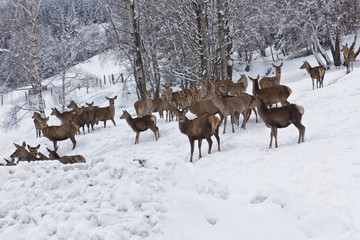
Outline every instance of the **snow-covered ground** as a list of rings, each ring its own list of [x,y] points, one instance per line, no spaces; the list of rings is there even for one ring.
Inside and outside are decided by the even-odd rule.
[[[257,124],[252,114],[245,130],[236,127],[234,135],[228,127],[227,134],[221,134],[221,153],[214,144],[211,155],[207,154],[207,142],[203,142],[203,158],[199,160],[196,146],[194,156],[194,163],[189,163],[190,148],[187,136],[180,133],[177,122],[167,122],[163,119],[157,119],[161,137],[156,142],[151,130],[140,134],[140,144],[134,146],[135,134],[125,121],[119,119],[123,109],[127,109],[131,115],[136,115],[133,106],[137,94],[124,95],[122,83],[91,89],[87,95],[85,88],[76,91],[76,102],[80,105],[93,101],[100,106],[107,106],[106,96],[118,96],[116,102],[116,127],[110,121],[104,129],[101,122],[91,134],[76,135],[77,147],[71,151],[72,143],[68,140],[59,142],[59,155],[81,154],[87,158],[87,164],[62,165],[55,161],[20,163],[15,167],[0,167],[0,239],[113,239],[136,240],[140,239],[189,240],[235,240],[239,239],[256,240],[272,239],[281,240],[360,240],[360,130],[359,126],[360,106],[359,62],[355,62],[354,71],[347,75],[344,67],[326,72],[324,88],[312,90],[311,80],[306,71],[298,69],[306,58],[312,66],[316,64],[312,56],[284,61],[281,82],[294,90],[288,101],[304,106],[305,110],[302,123],[306,126],[305,143],[297,144],[298,130],[292,125],[278,131],[279,148],[268,149],[270,131],[261,120]],[[15,149],[13,143],[20,144],[24,141],[33,147],[41,143],[40,151],[47,154],[46,147],[53,149],[52,142],[45,138],[36,138],[31,114],[27,114],[17,129],[0,129],[0,157],[8,158]],[[99,58],[95,58],[80,67],[99,76],[118,72],[120,68],[110,63],[100,65]],[[50,115],[50,107],[58,106],[49,91],[44,94],[47,105],[46,114]],[[5,97],[7,103],[23,101],[23,94],[12,93]],[[6,104],[0,108],[0,119],[4,119],[11,105]],[[55,117],[50,116],[50,125],[61,124]],[[259,72],[254,68],[248,75],[255,77]],[[253,86],[249,81],[248,93]]]

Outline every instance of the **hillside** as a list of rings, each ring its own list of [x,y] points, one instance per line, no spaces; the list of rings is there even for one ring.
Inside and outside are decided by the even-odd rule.
[[[269,239],[286,240],[351,240],[360,239],[360,207],[358,200],[360,193],[360,164],[359,155],[360,131],[359,127],[360,107],[359,62],[355,62],[354,71],[346,75],[344,68],[327,71],[325,77],[324,88],[312,90],[310,78],[306,71],[298,69],[304,60],[308,60],[311,65],[315,64],[314,58],[310,57],[285,60],[282,72],[282,83],[292,88],[293,92],[288,101],[304,106],[305,110],[302,123],[306,126],[305,143],[297,144],[298,131],[293,125],[278,131],[279,148],[268,149],[270,131],[261,120],[257,124],[252,114],[245,131],[237,126],[233,135],[228,125],[227,134],[221,134],[221,153],[214,146],[211,155],[207,154],[207,142],[203,141],[203,158],[199,160],[197,146],[194,153],[194,163],[189,163],[190,148],[187,136],[180,133],[177,122],[167,122],[159,118],[160,139],[156,142],[151,130],[140,134],[140,144],[134,146],[135,134],[124,120],[120,120],[121,110],[126,109],[134,116],[133,104],[136,99],[135,94],[123,94],[121,83],[91,90],[87,95],[84,88],[76,92],[76,102],[80,104],[91,101],[100,107],[108,104],[105,96],[118,96],[116,103],[116,127],[109,121],[104,129],[101,122],[92,133],[76,136],[78,146],[72,151],[72,143],[68,140],[59,142],[59,155],[83,154],[87,160],[87,164],[62,165],[58,162],[47,161],[43,162],[21,163],[16,167],[0,167],[0,239],[119,239],[134,240],[143,239],[200,240],[236,239],[259,240]],[[13,143],[21,144],[23,140],[32,146],[41,144],[41,152],[47,153],[46,147],[53,149],[52,143],[45,138],[35,138],[35,131],[30,114],[24,117],[18,129],[1,129],[0,156],[8,158],[15,149]],[[97,57],[80,67],[100,76],[118,71],[115,65],[110,64],[101,65]],[[46,114],[50,115],[50,107],[58,106],[48,90],[45,95],[47,105]],[[0,108],[0,118],[4,119],[10,104],[6,104]],[[7,97],[13,101],[20,101],[22,96],[12,93]],[[56,117],[50,116],[50,124],[60,124]],[[256,69],[248,75],[255,77],[258,73]],[[139,164],[139,160],[145,160],[145,164]],[[248,93],[253,86],[249,83]]]

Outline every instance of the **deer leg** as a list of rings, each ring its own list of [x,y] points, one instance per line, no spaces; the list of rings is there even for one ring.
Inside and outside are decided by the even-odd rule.
[[[138,144],[139,142],[139,138],[140,132],[136,132],[135,144]]]
[[[271,128],[270,139],[269,149],[270,148],[272,148],[273,132],[273,128]]]
[[[199,155],[199,159],[202,158],[201,151],[202,139],[198,139],[198,143]]]
[[[294,121],[293,123],[297,128],[299,132],[299,134],[298,143],[303,142],[304,142],[305,126],[301,124],[302,123],[298,121]]]
[[[273,135],[275,139],[275,147],[277,148],[278,147],[277,138],[277,128],[276,127],[272,127],[273,131]]]
[[[209,146],[208,153],[209,154],[211,154],[212,144],[213,143],[210,135],[209,137],[205,139],[207,140]]]
[[[115,127],[116,125],[116,124],[113,117],[112,119],[111,117],[111,119],[113,123]]]
[[[106,128],[106,120],[104,120],[104,128]]]
[[[158,128],[156,126],[152,126],[150,129],[152,130],[155,136],[156,142],[158,139]]]
[[[224,125],[223,134],[225,134],[226,127],[227,119],[227,115],[224,115]]]
[[[312,83],[313,89],[314,91],[314,80],[315,79],[311,78],[312,79]]]
[[[75,149],[76,145],[76,142],[75,137],[70,137],[70,141],[71,140],[73,144],[73,148],[71,149]]]
[[[53,140],[53,145],[55,150],[57,146],[57,141],[55,140]]]
[[[192,162],[194,149],[194,140],[189,138],[190,143],[191,147],[191,151],[190,162]]]
[[[218,150],[220,153],[220,138],[218,134],[218,129],[214,135],[217,141],[218,145]]]
[[[234,117],[235,117],[233,113],[231,116],[232,133],[234,133]]]
[[[244,119],[243,120],[242,126],[240,126],[244,129],[245,129],[247,121],[246,114],[247,112],[248,114],[248,110],[246,110],[244,114],[244,111],[242,114]]]

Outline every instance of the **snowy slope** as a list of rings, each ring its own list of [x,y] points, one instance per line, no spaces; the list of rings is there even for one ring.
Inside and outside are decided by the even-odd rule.
[[[221,134],[221,153],[215,143],[211,154],[207,154],[207,142],[203,142],[203,157],[199,161],[197,147],[194,154],[194,164],[189,163],[190,146],[187,137],[179,132],[177,122],[167,122],[163,119],[158,120],[161,138],[156,142],[151,130],[140,134],[140,145],[134,145],[135,135],[125,121],[119,119],[122,109],[126,109],[134,116],[133,102],[137,99],[134,93],[129,96],[122,94],[122,83],[91,90],[88,95],[84,89],[76,91],[77,103],[82,104],[92,101],[97,105],[104,106],[108,104],[105,96],[119,95],[115,103],[117,127],[108,121],[106,129],[101,122],[92,133],[76,136],[78,144],[74,151],[69,140],[59,142],[59,155],[83,154],[87,160],[87,164],[65,165],[48,161],[44,162],[22,163],[15,167],[0,167],[0,239],[156,239],[187,240],[248,239],[252,240],[275,239],[349,240],[360,239],[360,206],[357,201],[360,196],[360,132],[359,128],[360,110],[360,86],[358,82],[360,68],[356,61],[354,71],[346,76],[344,68],[328,71],[325,76],[324,88],[312,90],[311,81],[306,71],[298,69],[304,58],[285,61],[282,73],[282,83],[292,88],[293,92],[289,100],[305,107],[303,123],[306,127],[305,143],[297,144],[298,132],[293,125],[278,131],[279,149],[268,149],[270,131],[261,120],[256,124],[253,114],[245,130],[237,127],[232,135],[229,125],[226,134]],[[26,116],[18,129],[1,129],[0,155],[7,158],[15,149],[13,142],[20,144],[24,141],[33,146],[41,143],[41,151],[46,154],[46,147],[52,148],[52,143],[45,138],[36,138],[31,116]],[[100,75],[119,71],[111,64],[100,65],[96,58],[80,67]],[[51,111],[49,106],[57,106],[50,95],[46,92],[47,114]],[[5,105],[0,108],[0,116],[2,120],[10,106]],[[12,93],[8,98],[16,101],[22,97]],[[51,115],[51,124],[60,124],[57,119]],[[316,64],[311,57],[306,57],[310,64]],[[255,77],[258,73],[254,70],[248,75]],[[145,164],[139,164],[139,160],[145,160]],[[249,82],[249,93],[252,86]]]

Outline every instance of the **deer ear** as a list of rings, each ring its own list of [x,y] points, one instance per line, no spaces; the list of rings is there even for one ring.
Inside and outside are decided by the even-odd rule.
[[[36,147],[36,149],[39,149],[40,148],[40,144],[39,143]]]
[[[106,96],[104,97],[108,100],[110,99]]]
[[[20,148],[21,146],[15,143],[13,143],[16,148]]]
[[[26,147],[26,143],[27,142],[23,141],[22,146],[23,147],[25,148]]]
[[[117,94],[114,98],[114,100],[117,99]]]
[[[281,68],[283,65],[283,61],[280,65]]]

